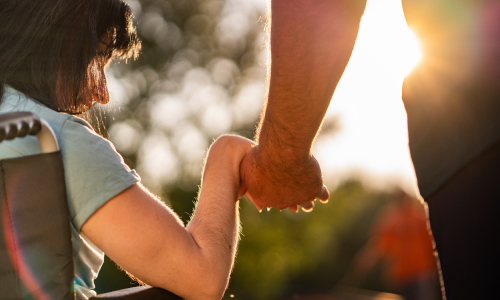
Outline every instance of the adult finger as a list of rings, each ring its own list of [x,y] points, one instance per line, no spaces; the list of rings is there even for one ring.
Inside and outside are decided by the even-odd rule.
[[[261,212],[263,208],[263,206],[256,202],[255,202],[253,198],[248,191],[248,189],[246,195],[248,197],[251,202],[252,202],[259,212]]]
[[[301,205],[303,211],[308,212],[312,211],[314,207],[314,200],[310,201],[306,201],[300,204],[300,207]]]
[[[326,185],[323,185],[322,189],[320,191],[317,196],[318,199],[323,203],[327,203],[330,197],[330,194]]]

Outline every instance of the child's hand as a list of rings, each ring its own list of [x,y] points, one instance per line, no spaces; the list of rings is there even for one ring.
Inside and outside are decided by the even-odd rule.
[[[235,193],[237,193],[237,200],[246,194],[246,189],[242,183],[240,177],[240,165],[243,159],[255,144],[254,142],[242,137],[234,135],[223,135],[216,140],[211,146],[207,155],[203,177],[203,182],[202,186],[220,187],[233,188]]]

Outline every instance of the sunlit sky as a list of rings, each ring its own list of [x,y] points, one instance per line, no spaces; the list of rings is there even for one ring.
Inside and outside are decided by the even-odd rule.
[[[368,0],[353,54],[333,97],[325,121],[336,120],[341,127],[333,133],[326,132],[318,136],[313,152],[321,164],[325,182],[332,187],[346,179],[357,178],[376,188],[384,188],[398,185],[409,190],[414,189],[416,181],[409,154],[406,115],[401,98],[401,88],[404,77],[420,60],[420,51],[418,42],[406,24],[400,0]],[[264,11],[267,0],[229,0],[246,4],[247,9],[258,7]]]
[[[339,130],[322,132],[318,137],[313,152],[321,164],[325,181],[331,189],[344,180],[354,177],[373,187],[385,188],[396,184],[411,190],[415,183],[413,168],[409,157],[406,116],[401,98],[401,86],[404,77],[419,60],[419,45],[406,25],[400,0],[369,0],[352,57],[332,99],[326,121],[336,120]],[[241,87],[235,96],[230,96],[221,84],[221,80],[238,72],[234,63],[226,59],[215,61],[212,68],[193,68],[186,60],[180,59],[170,68],[172,72],[178,69],[188,70],[177,84],[181,87],[177,92],[152,94],[149,107],[152,127],[156,129],[144,136],[131,121],[116,123],[110,128],[110,138],[122,153],[138,151],[139,155],[137,168],[147,186],[153,189],[161,183],[175,182],[180,166],[194,177],[199,177],[204,154],[208,146],[206,137],[226,133],[239,124],[251,126],[259,114],[265,91],[265,67],[266,63],[265,34],[262,30],[261,44],[254,47],[260,58],[258,65],[248,71],[253,73]],[[267,0],[227,0],[216,32],[219,42],[238,42],[252,26],[263,26],[258,20],[265,11]],[[109,73],[110,92],[115,105],[125,104],[137,94],[149,70],[136,71],[124,78],[116,79],[112,69]],[[167,24],[153,12],[140,13],[141,7],[137,0],[127,0],[139,18],[138,23],[158,21],[154,26],[142,26],[142,34],[161,37],[172,32],[172,24]],[[192,122],[193,118],[199,120],[201,127]],[[167,80],[157,84],[172,84]],[[155,29],[149,33],[148,28]]]
[[[340,118],[340,130],[332,134],[319,135],[314,152],[321,164],[326,182],[334,185],[349,177],[358,177],[374,187],[386,187],[396,184],[412,190],[415,183],[413,167],[409,155],[406,116],[401,98],[401,89],[403,78],[419,61],[420,53],[418,43],[406,24],[400,0],[369,0],[362,20],[357,42],[351,59],[332,99],[327,118]]]

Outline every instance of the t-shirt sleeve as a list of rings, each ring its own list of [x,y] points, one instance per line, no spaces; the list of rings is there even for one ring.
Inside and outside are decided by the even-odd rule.
[[[72,117],[65,121],[60,133],[59,140],[63,158],[70,215],[75,228],[80,231],[81,227],[92,214],[108,201],[140,180],[138,174],[124,163],[123,158],[117,152],[112,143],[98,135],[94,131],[85,121]]]

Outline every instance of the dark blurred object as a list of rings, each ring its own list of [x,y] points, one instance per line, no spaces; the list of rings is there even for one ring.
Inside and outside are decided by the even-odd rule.
[[[39,133],[42,127],[40,119],[36,117],[32,114],[27,112],[17,112],[13,113],[0,115],[0,143],[5,139],[10,140],[14,139],[18,137],[24,137],[29,134],[30,135],[35,135]]]
[[[447,299],[498,299],[499,266],[499,206],[500,126],[500,45],[498,37],[500,32],[500,3],[496,1],[407,1],[402,1],[406,19],[421,41],[424,61],[405,79],[402,95],[408,119],[409,145],[421,195],[428,202],[430,222],[441,264],[444,288]]]
[[[404,298],[397,294],[381,292],[371,291],[360,289],[348,287],[342,287],[340,286],[335,289],[334,295],[340,300],[405,300]]]
[[[74,274],[69,213],[66,196],[62,158],[53,134],[50,141],[45,140],[49,126],[31,113],[18,112],[0,116],[0,131],[7,140],[28,135],[38,135],[42,150],[48,146],[43,143],[54,144],[56,152],[48,151],[40,154],[1,160],[0,163],[2,184],[0,190],[2,201],[2,211],[0,218],[2,226],[0,242],[0,299],[26,299],[30,297],[37,299],[74,299],[71,291]]]
[[[441,271],[444,280],[447,299],[498,299],[498,271],[500,267],[500,229],[500,220],[499,216],[500,206],[499,196],[500,192],[500,142],[493,147],[479,158],[478,158],[467,165],[436,193],[427,200],[429,211],[429,218],[440,260]]]
[[[328,293],[303,294],[299,293],[295,293],[290,297],[285,300],[405,300],[400,296],[395,294],[389,293],[379,292],[347,287],[338,286],[332,292]]]
[[[149,300],[183,300],[174,294],[169,292],[162,289],[146,286],[136,287],[114,292],[107,293],[92,297],[88,300],[99,299],[105,299],[128,300],[142,300],[140,299]]]
[[[0,130],[1,138],[10,140],[28,135],[37,135],[42,153],[40,154],[0,160],[0,176],[2,183],[0,190],[2,209],[0,220],[2,227],[0,234],[0,299],[13,300],[20,299],[56,299],[66,300],[75,299],[72,290],[74,274],[69,211],[67,202],[63,163],[57,142],[48,123],[33,114],[24,111],[0,115]],[[96,298],[115,299],[182,299],[162,289],[147,287],[139,287],[100,296]]]
[[[413,29],[421,44],[423,54],[421,63],[406,77],[403,86],[402,97],[408,118],[409,145],[421,195],[426,199],[434,193],[466,164],[486,151],[500,140],[500,86],[498,82],[500,78],[500,44],[498,40],[500,29],[500,4],[496,1],[477,1],[459,0],[451,2],[445,0],[427,1],[418,1],[406,0],[402,2],[408,26]]]

